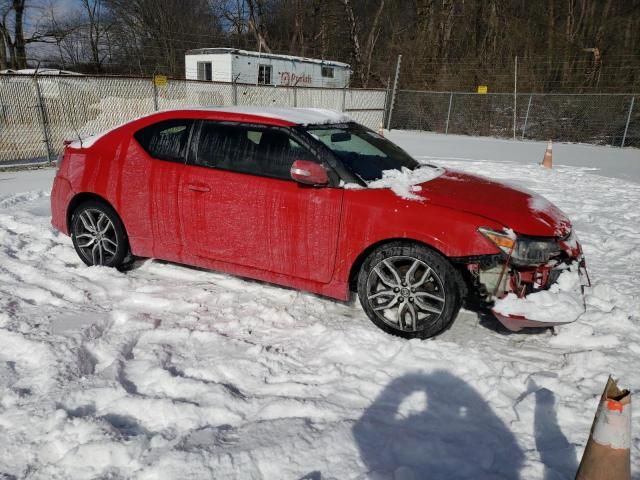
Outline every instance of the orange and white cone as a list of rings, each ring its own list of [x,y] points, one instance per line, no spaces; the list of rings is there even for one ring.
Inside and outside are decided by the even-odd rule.
[[[631,427],[631,396],[629,390],[620,390],[614,380],[609,377],[600,401],[585,450],[576,475],[576,480],[631,480],[630,461]]]
[[[542,164],[544,168],[551,169],[552,167],[552,141],[550,140],[549,139],[548,143],[543,159]]]

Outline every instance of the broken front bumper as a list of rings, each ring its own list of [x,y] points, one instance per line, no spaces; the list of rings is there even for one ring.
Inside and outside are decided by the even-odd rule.
[[[590,284],[581,247],[575,236],[571,235],[566,240],[559,240],[560,253],[545,263],[537,265],[518,264],[512,260],[510,255],[478,258],[466,265],[472,277],[480,297],[491,306],[492,313],[508,330],[515,331],[530,327],[546,327],[574,322],[585,310],[584,287]]]
[[[518,331],[524,328],[556,326],[573,322],[585,311],[584,292],[584,286],[591,286],[586,269],[584,259],[581,254],[579,257],[553,265],[545,265],[532,270],[522,272],[516,269],[511,270],[507,282],[508,288],[501,297],[496,299],[492,311],[498,320],[508,329],[512,331]]]

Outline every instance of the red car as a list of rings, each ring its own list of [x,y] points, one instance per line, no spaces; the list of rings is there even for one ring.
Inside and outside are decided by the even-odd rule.
[[[547,289],[566,265],[582,259],[580,245],[573,239],[569,220],[559,210],[541,197],[480,177],[420,164],[389,140],[335,112],[307,109],[259,109],[246,107],[187,109],[159,112],[125,124],[99,136],[67,144],[58,167],[51,197],[53,226],[70,237],[83,263],[121,268],[134,257],[150,257],[202,267],[300,289],[345,301],[355,289],[364,310],[374,323],[387,332],[407,338],[428,338],[445,330],[456,317],[462,303],[491,307],[493,301],[512,291],[522,298],[534,290]],[[522,316],[499,316],[510,329],[546,324]],[[406,178],[418,179],[418,184],[407,184]]]

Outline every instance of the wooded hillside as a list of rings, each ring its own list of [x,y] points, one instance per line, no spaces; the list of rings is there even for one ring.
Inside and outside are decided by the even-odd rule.
[[[78,0],[71,12],[61,16],[54,7],[34,9],[30,15],[38,18],[28,35],[18,28],[29,0],[0,0],[0,68],[26,66],[26,57],[37,57],[48,65],[85,72],[147,75],[157,72],[179,77],[184,76],[184,52],[189,49],[208,47],[231,47],[344,61],[353,65],[352,86],[386,86],[393,75],[398,54],[402,54],[401,88],[472,91],[480,84],[489,85],[489,92],[509,91],[513,88],[514,58],[518,56],[518,84],[522,91],[547,92],[639,92],[640,83],[640,0],[223,0]],[[45,41],[49,48],[30,48]]]

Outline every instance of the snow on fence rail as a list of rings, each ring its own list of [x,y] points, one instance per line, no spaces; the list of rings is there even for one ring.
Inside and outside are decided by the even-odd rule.
[[[0,166],[45,163],[54,160],[61,151],[64,139],[90,135],[113,127],[128,120],[159,110],[192,106],[230,105],[287,106],[325,108],[347,112],[356,121],[376,129],[383,123],[386,104],[386,91],[377,89],[351,89],[267,86],[179,80],[169,80],[165,86],[156,86],[152,80],[147,78],[80,76],[67,77],[51,76],[0,75]]]

